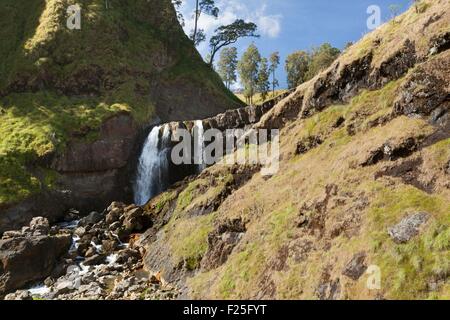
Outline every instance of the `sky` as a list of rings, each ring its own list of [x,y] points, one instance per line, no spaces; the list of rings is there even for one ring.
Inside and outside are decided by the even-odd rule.
[[[280,53],[281,63],[277,72],[281,88],[287,87],[286,76],[284,69],[284,61],[289,54],[298,50],[307,50],[326,42],[340,49],[344,48],[349,41],[356,42],[369,31],[367,21],[371,14],[367,13],[369,6],[376,5],[381,9],[381,18],[383,23],[391,18],[390,5],[394,4],[399,6],[401,12],[405,11],[411,4],[411,0],[216,0],[216,4],[220,10],[218,19],[205,15],[201,16],[198,26],[206,31],[207,39],[212,35],[215,29],[219,26],[231,23],[237,19],[242,19],[256,23],[261,37],[242,39],[232,46],[238,47],[239,57],[253,41],[263,56],[267,57],[276,50]],[[188,35],[194,26],[193,16],[195,0],[185,0],[181,10],[185,20],[185,31]],[[204,58],[208,52],[208,40],[197,48]]]

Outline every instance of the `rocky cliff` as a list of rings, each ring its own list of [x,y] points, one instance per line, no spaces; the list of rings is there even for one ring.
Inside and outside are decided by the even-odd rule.
[[[450,102],[449,1],[422,1],[417,11],[412,8],[404,14],[379,28],[345,51],[331,67],[297,89],[261,118],[254,128],[280,128],[280,170],[271,177],[262,176],[257,167],[218,164],[207,169],[198,177],[186,179],[150,201],[144,209],[153,220],[153,226],[140,237],[139,245],[146,247],[145,264],[148,269],[161,274],[163,278],[182,287],[185,295],[193,298],[282,299],[449,299],[450,217]]]
[[[224,87],[220,79],[203,61],[180,27],[170,0],[138,0],[131,3],[120,1],[104,1],[37,0],[27,1],[5,0],[0,5],[0,13],[3,18],[0,24],[0,136],[0,233],[21,224],[27,223],[35,215],[47,216],[52,221],[66,209],[73,207],[89,210],[102,207],[114,199],[130,200],[130,186],[133,162],[129,160],[136,158],[149,125],[157,122],[205,118],[241,106],[240,102]],[[80,4],[81,29],[67,29],[68,6]]]

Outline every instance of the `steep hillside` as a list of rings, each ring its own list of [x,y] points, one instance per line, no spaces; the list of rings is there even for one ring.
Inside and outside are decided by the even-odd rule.
[[[0,119],[0,222],[22,218],[28,221],[33,212],[58,212],[70,206],[83,206],[83,201],[103,206],[112,199],[125,199],[129,180],[124,171],[129,159],[139,144],[139,130],[155,122],[204,118],[241,105],[240,101],[224,87],[220,79],[204,62],[180,27],[170,0],[109,1],[109,8],[104,0],[33,0],[27,1],[3,0],[0,5]],[[69,30],[66,26],[68,6],[75,3],[81,5],[81,30]]]
[[[450,24],[450,4],[447,0],[421,1],[419,12],[412,8],[392,22],[387,23],[348,49],[331,67],[300,87],[261,119],[255,128],[279,128],[281,149],[280,170],[271,177],[263,177],[255,167],[214,165],[195,178],[185,180],[149,202],[145,209],[152,217],[154,226],[141,236],[140,243],[146,246],[146,268],[161,274],[166,280],[182,287],[186,295],[194,298],[259,299],[450,299],[450,114]],[[381,285],[367,286],[368,281],[379,269]]]

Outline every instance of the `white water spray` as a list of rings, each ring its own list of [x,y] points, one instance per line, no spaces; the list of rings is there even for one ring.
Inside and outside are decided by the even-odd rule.
[[[143,205],[153,197],[164,191],[168,182],[169,159],[170,147],[170,138],[171,134],[169,126],[165,124],[163,131],[162,138],[160,139],[161,126],[153,128],[146,140],[138,164],[137,178],[134,187],[134,198],[136,205]]]

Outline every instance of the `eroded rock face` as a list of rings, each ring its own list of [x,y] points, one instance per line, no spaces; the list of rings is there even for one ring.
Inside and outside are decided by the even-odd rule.
[[[246,229],[244,224],[240,218],[235,220],[226,222],[217,227],[213,232],[208,235],[208,250],[202,260],[201,267],[207,271],[218,267],[226,261],[236,245],[237,245],[245,233]]]
[[[68,251],[71,243],[71,235],[65,235],[49,236],[43,235],[33,236],[23,236],[7,239],[0,240],[0,294],[4,294],[8,292],[21,287],[30,282],[40,280],[50,275],[56,265],[57,260]]]
[[[408,77],[406,82],[402,86],[399,96],[394,105],[394,112],[412,117],[417,116],[431,116],[432,123],[438,123],[440,119],[450,110],[450,102],[447,100],[450,93],[449,80],[450,82],[450,52],[447,52],[422,64]]]
[[[352,259],[348,262],[344,268],[343,273],[346,276],[350,278],[355,281],[359,279],[364,273],[367,269],[367,266],[365,261],[366,257],[366,253],[365,252],[361,252],[356,254],[355,254]]]
[[[430,217],[428,213],[423,212],[419,212],[412,215],[407,216],[396,225],[388,229],[388,232],[390,236],[395,242],[400,244],[405,243],[412,239],[414,237],[418,235],[420,231],[420,227],[427,222]]]

